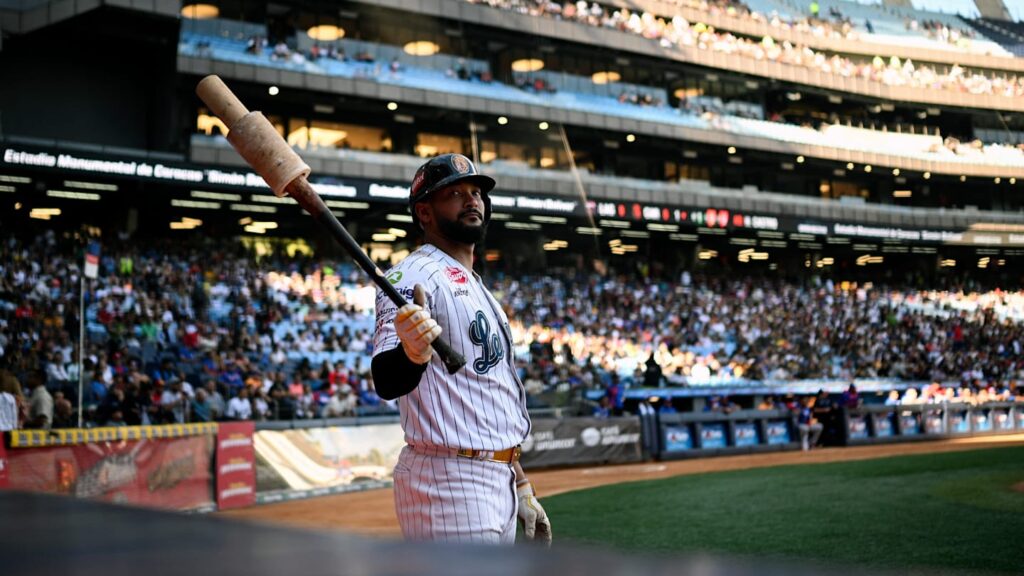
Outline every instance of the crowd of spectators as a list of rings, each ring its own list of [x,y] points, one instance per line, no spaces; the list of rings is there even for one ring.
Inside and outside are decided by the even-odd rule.
[[[569,393],[568,403],[595,389],[612,389],[606,410],[621,410],[622,389],[631,386],[713,385],[748,380],[777,381],[870,378],[967,383],[976,399],[1003,398],[1024,375],[1024,293],[998,291],[922,291],[866,285],[844,285],[812,277],[802,282],[683,274],[677,279],[652,280],[633,276],[564,275],[497,277],[492,289],[512,318],[516,363],[532,402],[550,393]],[[282,419],[348,416],[394,410],[375,394],[369,367],[374,290],[350,267],[299,256],[256,259],[234,242],[155,243],[146,247],[109,239],[97,278],[86,293],[87,326],[82,401],[85,424],[112,426],[239,419]],[[79,366],[77,342],[80,254],[51,230],[27,242],[10,236],[0,243],[0,391],[18,399],[21,425],[37,427],[77,426]],[[924,401],[936,397],[932,389],[918,392]]]
[[[658,282],[593,276],[570,279],[549,277],[505,279],[495,289],[509,304],[515,339],[533,355],[527,371],[535,392],[565,383],[606,386],[612,373],[639,383],[644,380],[646,360],[652,355],[668,381],[677,384],[709,384],[753,380],[836,379],[873,378],[1008,383],[1024,377],[1024,319],[1021,292],[972,293],[904,290],[879,286],[844,286],[828,280],[799,284],[780,280],[692,277],[685,272],[679,280]]]
[[[303,259],[265,260],[258,264],[237,245],[205,244],[185,248],[165,244],[142,250],[124,243],[110,247],[100,263],[101,272],[86,294],[88,331],[83,378],[84,424],[110,426],[240,419],[256,420],[351,416],[380,409],[383,403],[374,391],[366,353],[373,334],[350,323],[373,297],[372,289],[353,288],[347,277],[343,281],[322,261],[308,275]],[[29,242],[7,237],[0,246],[0,385],[18,401],[22,424],[35,427],[76,426],[78,397],[79,257],[50,230]],[[352,362],[313,361],[309,358],[334,352],[352,352]],[[334,282],[318,279],[325,269]],[[305,279],[316,283],[310,290]]]
[[[691,23],[679,15],[666,19],[647,12],[641,13],[624,8],[609,8],[582,0],[560,4],[551,0],[466,0],[514,12],[574,21],[593,26],[614,29],[635,34],[657,42],[664,47],[694,48],[763,61],[775,62],[814,70],[847,78],[858,78],[887,85],[964,93],[1024,97],[1024,80],[1014,75],[972,71],[955,64],[947,69],[914,63],[909,58],[903,61],[894,56],[886,60],[879,55],[867,61],[815,50],[809,47],[784,41],[780,43],[770,36],[754,39],[715,29],[703,23]],[[724,9],[742,13],[736,4],[730,4]]]

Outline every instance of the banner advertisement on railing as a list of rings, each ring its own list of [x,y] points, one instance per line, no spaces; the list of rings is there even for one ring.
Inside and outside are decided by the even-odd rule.
[[[710,449],[727,448],[726,424],[722,423],[706,423],[701,426],[701,432],[700,436],[701,442],[701,448],[706,449]]]
[[[255,502],[256,484],[255,458],[253,440],[256,425],[252,422],[224,422],[218,426],[216,461],[216,489],[218,510],[250,506]]]
[[[111,502],[178,510],[206,509],[212,505],[212,483],[211,466],[214,436],[206,434],[188,437],[100,442],[33,448],[13,448],[8,451],[9,488],[28,491],[56,493]]]
[[[390,424],[358,426],[336,426],[291,430],[260,430],[256,432],[254,445],[257,465],[257,493],[281,490],[300,491],[353,487],[366,483],[391,480],[392,472],[398,456],[405,444],[403,433],[398,423]]]
[[[734,429],[735,441],[734,445],[738,447],[749,446],[755,446],[760,444],[759,434],[757,424],[753,422],[739,422],[734,425]]]
[[[766,436],[767,444],[774,445],[787,444],[791,442],[789,423],[784,420],[771,420],[766,423]]]
[[[531,433],[523,443],[521,460],[524,468],[580,464],[636,462],[642,460],[640,421],[636,418],[568,418],[564,419],[539,419],[534,421]]]
[[[693,438],[689,424],[679,424],[681,425],[667,426],[665,429],[665,442],[664,451],[670,452],[686,450],[690,450],[694,448]]]

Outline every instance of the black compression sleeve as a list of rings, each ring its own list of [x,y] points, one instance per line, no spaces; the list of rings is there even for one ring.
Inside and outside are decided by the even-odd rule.
[[[405,353],[400,345],[393,349],[379,354],[372,359],[371,368],[375,389],[378,395],[385,400],[391,400],[409,393],[417,387],[428,364],[419,365],[412,362]]]

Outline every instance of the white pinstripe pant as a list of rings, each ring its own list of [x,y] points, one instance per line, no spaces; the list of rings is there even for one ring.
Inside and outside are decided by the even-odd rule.
[[[425,540],[445,542],[467,542],[512,545],[515,539],[518,502],[515,489],[515,474],[510,465],[488,461],[449,456],[436,456],[420,453],[407,446],[402,450],[394,471],[394,489],[396,512],[405,538],[411,540]]]

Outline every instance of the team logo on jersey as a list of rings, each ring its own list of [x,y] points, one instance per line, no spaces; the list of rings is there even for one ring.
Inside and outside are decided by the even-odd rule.
[[[390,284],[394,285],[398,284],[402,280],[403,272],[399,270],[395,270],[390,273],[385,277]]]
[[[468,277],[465,271],[458,267],[450,266],[445,268],[445,273],[450,282],[458,284],[464,284],[468,281]]]
[[[475,320],[470,323],[469,334],[471,341],[482,348],[482,355],[473,362],[473,370],[479,374],[484,374],[499,363],[503,359],[504,352],[498,335],[490,330],[489,322],[482,311],[476,311]]]

